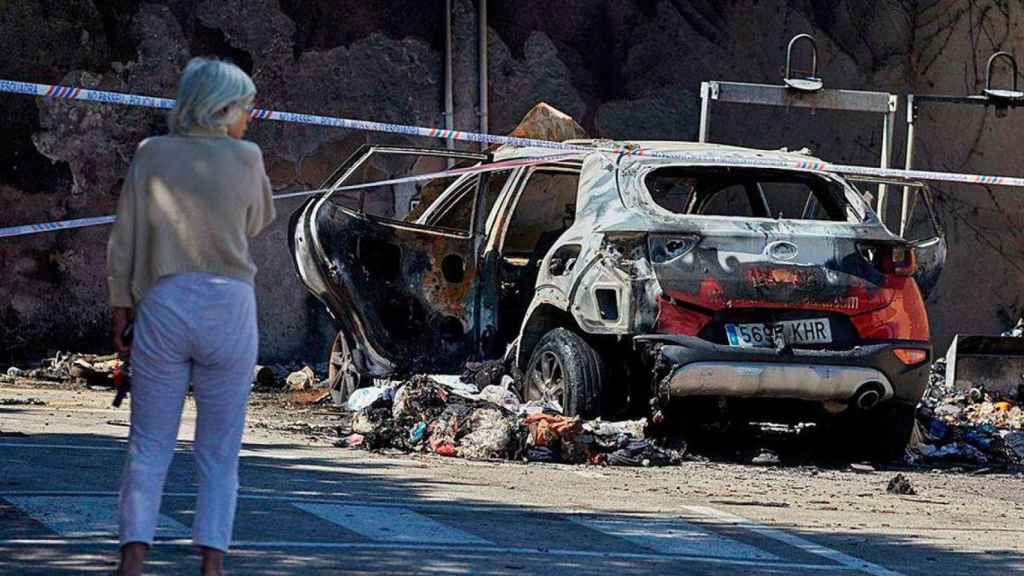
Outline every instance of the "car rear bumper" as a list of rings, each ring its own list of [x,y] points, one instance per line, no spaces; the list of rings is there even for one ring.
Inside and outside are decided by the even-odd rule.
[[[837,351],[754,349],[717,345],[695,337],[664,335],[647,335],[635,338],[636,345],[654,355],[655,365],[661,367],[657,393],[664,398],[691,396],[714,396],[762,398],[787,398],[803,400],[849,402],[869,388],[877,390],[880,400],[894,399],[915,404],[922,397],[929,373],[931,349],[928,344],[917,342],[891,342],[863,345],[851,350]],[[918,365],[906,366],[895,354],[896,348],[912,348],[928,351],[928,358]]]

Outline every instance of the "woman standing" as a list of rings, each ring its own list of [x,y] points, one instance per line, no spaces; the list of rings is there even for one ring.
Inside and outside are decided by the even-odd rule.
[[[198,479],[197,509],[193,525],[193,543],[200,548],[203,574],[223,574],[223,558],[230,542],[238,488],[238,458],[258,341],[253,283],[256,270],[247,242],[275,218],[270,185],[258,145],[240,140],[246,131],[256,90],[251,78],[231,63],[196,58],[187,65],[180,80],[176,105],[169,118],[170,134],[141,142],[126,177],[108,247],[108,280],[115,346],[120,353],[132,355],[131,428],[120,492],[121,575],[141,575],[144,558],[154,536],[166,474],[173,456],[184,401],[191,382],[197,407],[194,449]],[[134,314],[134,342],[130,350],[121,336]]]

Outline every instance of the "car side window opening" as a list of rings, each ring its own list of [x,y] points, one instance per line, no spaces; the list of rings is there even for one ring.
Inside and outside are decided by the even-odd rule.
[[[861,221],[855,211],[850,209],[842,183],[818,175],[780,170],[767,170],[721,167],[669,167],[652,171],[644,180],[653,201],[661,207],[674,213],[729,217],[746,217],[853,222]]]
[[[499,335],[505,339],[513,338],[532,299],[541,262],[559,237],[571,226],[575,218],[575,213],[579,173],[574,171],[544,169],[531,170],[526,176],[501,243],[499,295]]]
[[[502,243],[502,255],[508,258],[523,257],[529,258],[539,252],[539,258],[544,255],[558,237],[571,225],[575,218],[575,207],[579,176],[578,172],[544,170],[533,170],[528,176],[517,202]]]
[[[439,177],[430,180],[371,186],[358,190],[339,191],[331,196],[332,202],[380,219],[431,226],[464,233],[471,232],[478,182],[481,175]],[[347,186],[365,184],[406,177],[442,172],[448,168],[449,157],[421,153],[382,151],[372,153],[350,174],[334,186]],[[471,166],[480,162],[475,159],[458,159],[456,166]]]

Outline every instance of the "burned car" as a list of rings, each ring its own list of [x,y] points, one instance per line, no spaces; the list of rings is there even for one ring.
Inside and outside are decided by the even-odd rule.
[[[457,372],[467,360],[507,357],[523,374],[520,394],[527,400],[548,400],[568,414],[591,416],[677,404],[695,407],[725,399],[746,419],[852,417],[880,451],[902,449],[913,424],[913,408],[923,393],[932,354],[923,294],[934,284],[945,258],[945,245],[932,214],[926,189],[915,194],[927,208],[908,220],[932,232],[914,243],[888,231],[854,183],[804,155],[693,143],[637,142],[652,155],[609,152],[608,143],[576,142],[584,149],[554,156],[550,149],[502,147],[489,154],[382,146],[360,149],[324,183],[331,191],[309,200],[292,216],[290,237],[297,270],[307,288],[325,304],[339,328],[331,355],[332,384],[337,400],[374,379],[414,373]],[[457,176],[349,190],[350,185],[443,169],[447,166],[471,167]],[[751,168],[751,159],[801,162],[805,169]],[[672,153],[704,154],[713,161],[695,163],[671,158]]]

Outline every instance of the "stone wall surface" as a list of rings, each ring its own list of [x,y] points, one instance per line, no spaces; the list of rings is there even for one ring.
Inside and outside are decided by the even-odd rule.
[[[813,33],[819,44],[819,73],[829,87],[911,93],[975,94],[983,87],[985,61],[996,50],[1024,53],[1024,4],[1004,1],[619,0],[489,1],[490,131],[508,132],[540,100],[574,116],[590,134],[608,138],[695,139],[698,121],[700,81],[709,79],[778,83],[783,73],[786,43],[798,32]],[[172,97],[179,69],[193,55],[214,55],[232,59],[252,74],[258,86],[260,107],[431,126],[443,125],[444,1],[168,0],[164,1],[20,0],[0,3],[0,78],[75,85]],[[37,100],[5,95],[0,101],[4,137],[0,139],[0,226],[111,213],[136,142],[164,130],[163,114],[151,110]],[[107,331],[103,270],[106,229],[97,228],[0,241],[0,363],[55,348],[106,349]],[[947,272],[929,301],[936,346],[945,346],[954,332],[994,333],[1015,322],[1024,304],[1019,291],[1024,276],[1020,191],[938,185],[940,214],[951,241]],[[875,164],[880,146],[880,118],[818,111],[740,108],[723,105],[714,107],[711,135],[714,141],[764,147],[808,147],[826,160]],[[264,360],[322,358],[331,330],[329,319],[296,280],[287,250],[287,217],[301,202],[292,199],[279,204],[280,220],[253,244],[261,271],[257,281]],[[1024,126],[1024,112],[998,119],[992,111],[932,107],[920,115],[917,165],[932,169],[1022,175],[1024,165],[1014,140]],[[383,135],[263,122],[249,136],[261,145],[276,189],[316,187],[333,166],[366,142],[408,142]],[[470,0],[454,0],[456,127],[470,131],[478,127],[476,4]],[[899,122],[896,156],[902,158],[903,121]]]

